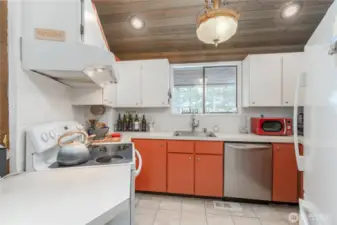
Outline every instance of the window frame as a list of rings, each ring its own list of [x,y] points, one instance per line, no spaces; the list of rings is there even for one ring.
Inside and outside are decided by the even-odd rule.
[[[240,61],[231,61],[227,62],[221,62],[201,63],[197,63],[175,64],[171,64],[170,83],[170,88],[172,95],[172,100],[174,97],[174,69],[180,68],[197,67],[202,67],[203,71],[203,79],[205,79],[205,68],[220,67],[230,67],[228,66],[236,67],[236,108],[237,108],[236,112],[210,112],[206,113],[205,110],[205,85],[203,85],[203,113],[199,113],[196,115],[201,116],[211,116],[222,115],[220,116],[227,115],[240,115],[241,113],[242,91],[242,62]],[[172,101],[170,101],[170,111],[172,115],[177,115],[179,116],[186,115],[190,116],[192,114],[186,113],[174,113],[172,109]]]

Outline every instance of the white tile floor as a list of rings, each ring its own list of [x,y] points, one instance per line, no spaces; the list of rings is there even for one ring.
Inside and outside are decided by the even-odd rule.
[[[293,212],[298,213],[298,208],[293,206],[267,205],[244,204],[240,203],[241,210],[232,211],[221,209],[217,209],[213,207],[212,200],[199,198],[153,195],[136,193],[136,225],[296,225],[299,223],[290,223],[288,219],[289,213]]]

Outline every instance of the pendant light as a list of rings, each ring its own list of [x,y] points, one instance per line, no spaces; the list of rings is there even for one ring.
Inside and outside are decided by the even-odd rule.
[[[219,44],[228,40],[236,33],[238,25],[239,14],[232,9],[224,8],[220,8],[220,0],[212,0],[213,6],[209,7],[208,0],[205,0],[206,8],[202,14],[198,16],[197,21],[197,28],[196,32],[199,40],[207,44],[214,44],[217,48],[218,44]]]

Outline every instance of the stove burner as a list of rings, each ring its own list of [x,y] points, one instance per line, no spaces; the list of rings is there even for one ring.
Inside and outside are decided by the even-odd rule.
[[[118,161],[124,159],[124,157],[118,155],[114,155],[112,156],[103,156],[96,159],[96,162],[101,163],[109,163],[114,161]]]

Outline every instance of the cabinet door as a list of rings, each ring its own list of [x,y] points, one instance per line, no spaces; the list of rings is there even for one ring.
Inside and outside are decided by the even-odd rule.
[[[119,62],[117,63],[119,72],[119,81],[117,85],[117,106],[120,107],[137,107],[140,105],[141,99],[140,83],[141,79],[141,66],[140,62],[134,61],[129,61],[125,62]]]
[[[169,106],[168,98],[169,84],[170,67],[169,63],[167,59],[162,59],[158,60],[147,60],[141,61],[142,65],[142,71],[141,69],[142,78],[141,83],[142,89],[141,87],[142,99],[142,106],[149,107],[162,107]]]
[[[194,195],[194,158],[193,154],[168,153],[168,175],[167,184],[168,186],[167,191],[170,193],[183,194]]]
[[[116,91],[117,85],[115,84],[111,84],[106,86],[105,86],[103,90],[103,103],[112,107],[115,107],[117,103],[116,95]]]
[[[283,55],[283,76],[282,74],[283,80],[282,84],[283,88],[283,92],[282,105],[287,106],[293,106],[294,104],[294,99],[298,76],[300,76],[304,71],[304,55],[303,51],[298,53],[288,53]],[[304,91],[304,87],[299,88],[299,101],[301,104],[298,105],[303,105]]]
[[[224,183],[223,166],[223,156],[215,155],[196,155],[195,168],[195,194],[201,196],[223,197],[223,187]]]
[[[162,140],[132,140],[135,144],[135,148],[140,152],[142,159],[142,163],[143,163],[141,172],[136,179],[136,190],[141,191],[162,192],[166,192],[166,182],[167,166],[166,141]]]
[[[196,141],[195,144],[195,153],[199,154],[216,155],[223,155],[224,149],[224,142],[214,141]]]
[[[303,178],[303,172],[301,171],[302,172],[298,172],[298,198],[299,198],[303,199],[304,197],[304,193]],[[299,145],[300,155],[304,156],[302,155],[304,155],[304,151],[303,146],[302,144]]]
[[[168,147],[168,152],[171,153],[194,153],[194,148],[195,142],[193,141],[174,140],[169,140],[167,143]]]
[[[250,69],[250,76],[249,80],[250,84],[250,106],[281,106],[281,84],[282,80],[281,71],[281,64],[282,59],[280,54],[267,54],[265,55],[257,55],[249,56],[250,62],[249,61]]]
[[[296,160],[294,150],[294,144],[273,144],[273,190],[272,199],[273,201],[282,202],[296,203],[298,201],[297,197],[298,187],[298,174]]]

